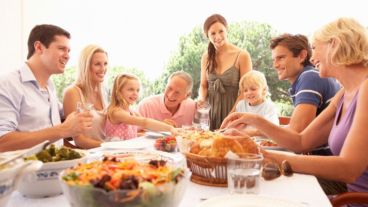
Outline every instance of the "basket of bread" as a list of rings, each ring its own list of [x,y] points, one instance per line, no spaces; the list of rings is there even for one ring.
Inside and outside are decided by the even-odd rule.
[[[209,131],[193,131],[182,136],[181,145],[185,145],[185,148],[181,150],[185,155],[187,160],[187,164],[192,173],[191,177],[191,181],[199,184],[213,186],[227,186],[227,161],[226,156],[230,153],[240,154],[245,153],[259,153],[258,145],[249,137],[231,136]]]

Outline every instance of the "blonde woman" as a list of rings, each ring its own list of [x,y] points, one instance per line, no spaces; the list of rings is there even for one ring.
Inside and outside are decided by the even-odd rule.
[[[107,52],[99,46],[95,45],[87,45],[82,51],[80,55],[78,69],[78,76],[75,83],[66,89],[63,102],[65,116],[67,116],[74,111],[77,111],[77,104],[83,109],[89,108],[93,115],[93,126],[91,130],[83,134],[73,137],[77,146],[81,148],[91,148],[98,147],[105,137],[103,129],[105,118],[103,112],[106,105],[105,98],[102,91],[102,85],[107,70],[108,60]]]
[[[264,152],[265,157],[273,159],[279,162],[286,160],[290,163],[294,171],[313,175],[325,179],[345,182],[349,192],[368,192],[368,130],[367,126],[368,118],[368,30],[354,19],[346,18],[339,18],[318,30],[314,35],[312,41],[312,48],[313,52],[311,60],[320,71],[320,76],[324,78],[329,77],[336,78],[343,86],[325,110],[311,122],[309,126],[300,133],[275,126],[257,115],[245,113],[233,113],[223,122],[223,127],[232,127],[241,124],[251,125],[259,129],[268,137],[273,139],[281,146],[300,152],[305,152],[328,142],[333,156],[291,155],[268,151]],[[365,205],[352,205],[356,207]]]

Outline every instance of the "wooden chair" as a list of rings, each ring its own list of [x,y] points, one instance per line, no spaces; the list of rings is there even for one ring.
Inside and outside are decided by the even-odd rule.
[[[348,193],[343,193],[336,196],[330,199],[330,201],[333,206],[334,207],[342,207],[343,205],[352,204],[368,204],[368,192],[346,192]]]
[[[284,116],[280,116],[279,119],[279,124],[282,125],[288,125],[290,121],[290,117]]]

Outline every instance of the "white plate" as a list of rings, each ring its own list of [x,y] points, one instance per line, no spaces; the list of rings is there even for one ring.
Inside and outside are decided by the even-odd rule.
[[[197,207],[303,207],[308,206],[304,204],[276,198],[268,197],[257,195],[222,195],[224,196],[219,196],[211,198],[199,204]]]
[[[134,138],[129,140],[123,141],[105,142],[101,144],[101,147],[105,149],[117,149],[136,150],[143,149],[147,148],[152,147],[150,143],[141,138]]]
[[[163,132],[146,131],[148,132],[145,132],[145,136],[148,137],[155,138],[169,136],[172,134],[169,132],[161,131]]]

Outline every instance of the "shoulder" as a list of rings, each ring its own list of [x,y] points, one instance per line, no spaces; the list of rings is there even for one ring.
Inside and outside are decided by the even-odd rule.
[[[8,73],[4,75],[0,78],[0,86],[3,87],[14,87],[21,84],[21,79],[19,71],[17,70],[18,71],[13,71]]]
[[[182,105],[183,103],[186,107],[195,108],[196,107],[196,103],[193,99],[189,97],[190,98],[186,98],[188,99],[183,100]]]
[[[73,85],[69,86],[64,90],[64,99],[71,97],[79,97],[79,92],[77,86]]]

